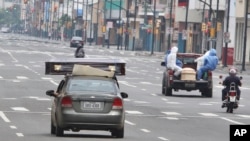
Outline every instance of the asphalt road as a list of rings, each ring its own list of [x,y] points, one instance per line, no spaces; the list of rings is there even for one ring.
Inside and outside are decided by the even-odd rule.
[[[129,98],[125,100],[126,115],[125,134],[124,141],[193,141],[197,140],[208,141],[229,141],[229,126],[233,124],[250,124],[250,113],[249,109],[250,105],[250,95],[248,95],[250,89],[249,76],[242,74],[243,78],[242,97],[239,108],[232,114],[226,113],[226,109],[221,109],[221,91],[222,87],[219,84],[219,75],[227,75],[220,71],[213,72],[214,88],[214,93],[213,98],[203,98],[198,91],[187,92],[183,91],[174,92],[172,97],[161,95],[161,87],[162,75],[164,68],[159,65],[162,59],[156,56],[139,56],[134,52],[103,48],[91,46],[86,46],[85,50],[88,58],[96,57],[99,58],[122,58],[127,62],[126,71],[126,76],[119,76],[118,79],[120,84],[121,90],[129,94]],[[1,140],[8,141],[65,141],[69,140],[73,141],[82,140],[94,141],[109,140],[118,140],[111,137],[109,132],[103,131],[96,131],[66,132],[64,137],[56,137],[50,134],[50,108],[53,98],[45,96],[45,91],[51,89],[56,89],[59,82],[64,76],[45,75],[44,62],[53,58],[69,58],[73,57],[75,49],[71,48],[67,44],[61,43],[48,42],[44,40],[36,40],[30,37],[11,34],[6,34],[0,33],[0,126],[0,132]]]

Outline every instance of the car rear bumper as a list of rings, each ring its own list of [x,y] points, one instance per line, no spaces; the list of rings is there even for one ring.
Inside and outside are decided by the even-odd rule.
[[[58,117],[58,123],[60,127],[65,128],[77,128],[83,130],[83,129],[90,130],[98,130],[119,129],[123,127],[124,126],[125,114],[121,111],[112,111],[108,113],[78,113],[71,111],[63,111],[63,113],[59,116]]]

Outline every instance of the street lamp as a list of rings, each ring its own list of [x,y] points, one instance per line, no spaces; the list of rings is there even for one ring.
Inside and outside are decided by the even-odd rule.
[[[152,35],[153,33],[152,38],[152,44],[151,51],[151,55],[153,55],[154,51],[154,45],[155,31],[155,26],[156,16],[158,16],[158,13],[156,13],[156,0],[154,0],[154,6],[153,15],[154,13],[153,18],[153,30]]]

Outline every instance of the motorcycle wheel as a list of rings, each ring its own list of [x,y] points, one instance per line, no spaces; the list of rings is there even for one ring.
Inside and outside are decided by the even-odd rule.
[[[235,102],[230,102],[227,108],[227,112],[229,113],[233,113],[234,103]]]

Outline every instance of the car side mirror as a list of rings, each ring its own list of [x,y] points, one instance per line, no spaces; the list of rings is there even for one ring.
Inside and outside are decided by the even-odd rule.
[[[128,98],[128,94],[124,92],[121,92],[122,99],[123,98]]]
[[[55,90],[47,90],[46,93],[46,95],[51,96],[55,96],[54,91]]]
[[[166,66],[166,63],[165,62],[161,62],[161,66]]]

